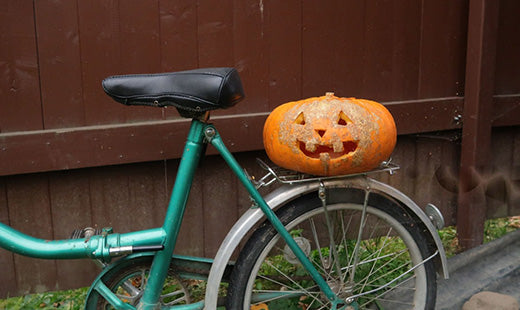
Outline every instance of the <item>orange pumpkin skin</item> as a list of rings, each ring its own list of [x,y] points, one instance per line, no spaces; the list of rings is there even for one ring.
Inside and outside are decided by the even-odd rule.
[[[309,98],[304,100],[289,102],[279,106],[271,113],[264,124],[263,139],[266,152],[271,160],[279,166],[309,174],[323,176],[350,174],[368,171],[376,167],[383,161],[389,158],[395,146],[397,134],[394,120],[388,110],[382,105],[373,101],[361,99],[337,97],[328,92],[326,96]]]

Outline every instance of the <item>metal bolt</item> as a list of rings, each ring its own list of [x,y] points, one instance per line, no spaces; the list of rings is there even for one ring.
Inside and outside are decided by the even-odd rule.
[[[213,127],[209,127],[205,130],[205,134],[207,138],[211,138],[214,137],[215,133],[215,129]]]

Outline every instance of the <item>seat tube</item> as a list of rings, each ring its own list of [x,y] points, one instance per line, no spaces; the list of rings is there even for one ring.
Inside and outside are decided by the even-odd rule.
[[[203,132],[205,124],[197,119],[193,119],[178,170],[164,222],[163,227],[166,236],[163,250],[156,253],[151,268],[149,277],[145,291],[139,305],[138,309],[148,310],[158,308],[159,299],[169,266],[178,235],[195,172],[201,157],[204,155],[204,137]]]

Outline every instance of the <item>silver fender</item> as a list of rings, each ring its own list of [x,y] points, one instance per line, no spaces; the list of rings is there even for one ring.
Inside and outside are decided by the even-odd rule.
[[[408,197],[396,189],[386,184],[366,177],[361,176],[356,178],[327,180],[323,182],[326,188],[350,188],[369,189],[398,202],[409,210],[410,214],[423,224],[426,229],[430,234],[430,240],[434,242],[439,254],[435,258],[437,270],[444,278],[448,278],[447,259],[439,236],[435,227],[425,213]],[[217,309],[218,288],[221,282],[224,271],[233,253],[239,245],[244,239],[247,233],[257,224],[264,220],[263,212],[258,208],[247,210],[235,224],[229,232],[218,250],[209,274],[205,298],[205,309]],[[275,190],[264,197],[265,200],[271,209],[276,209],[297,198],[308,193],[318,190],[319,182],[313,182],[294,185],[285,185]]]

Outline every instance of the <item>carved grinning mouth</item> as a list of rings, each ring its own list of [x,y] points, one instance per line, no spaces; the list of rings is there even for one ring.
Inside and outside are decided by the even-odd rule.
[[[358,143],[354,141],[349,141],[343,142],[343,151],[339,152],[334,152],[333,146],[325,145],[318,145],[314,152],[309,151],[306,149],[306,145],[303,141],[298,141],[300,150],[307,156],[311,158],[320,158],[320,153],[328,153],[331,159],[338,158],[344,155],[354,152],[358,147]]]

